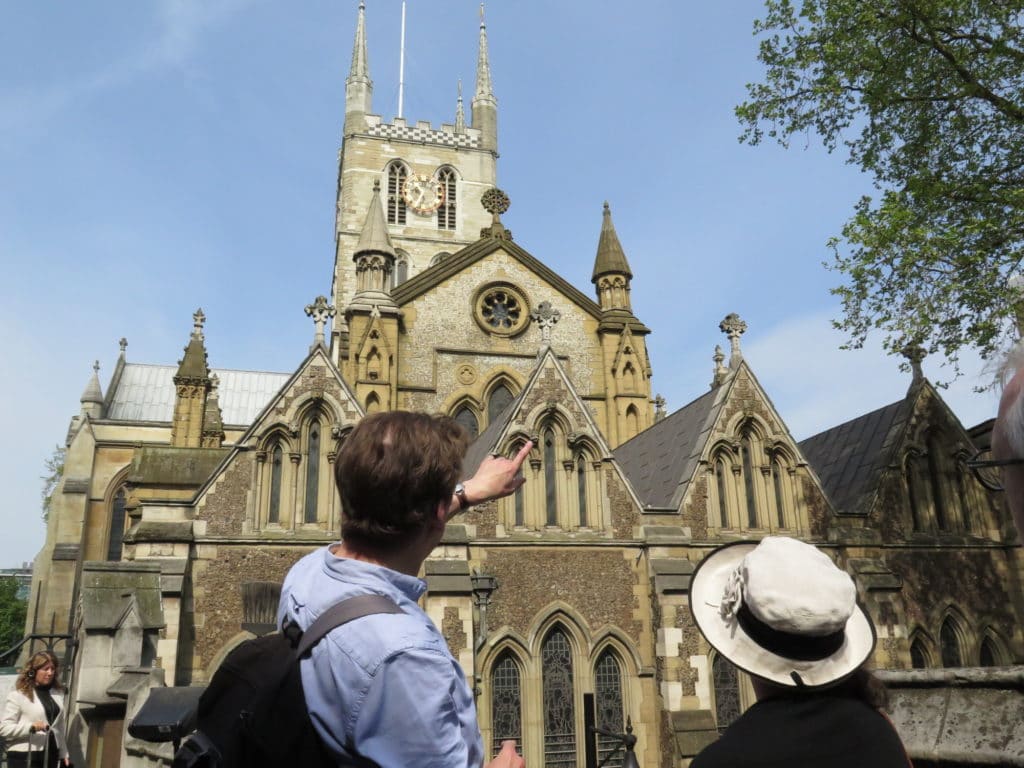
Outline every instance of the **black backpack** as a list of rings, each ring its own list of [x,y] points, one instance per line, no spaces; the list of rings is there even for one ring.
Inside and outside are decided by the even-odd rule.
[[[174,755],[173,768],[264,768],[334,766],[338,765],[315,731],[307,710],[298,662],[321,639],[333,629],[354,619],[373,614],[403,612],[391,599],[379,595],[361,595],[340,602],[322,613],[304,634],[293,621],[281,631],[244,642],[230,652],[216,671],[199,701],[197,712],[197,729]]]

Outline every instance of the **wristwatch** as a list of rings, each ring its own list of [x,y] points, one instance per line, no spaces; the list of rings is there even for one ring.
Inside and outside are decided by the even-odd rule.
[[[457,482],[454,489],[454,495],[459,499],[460,505],[460,511],[464,511],[469,509],[472,506],[467,497],[466,490],[463,482]]]

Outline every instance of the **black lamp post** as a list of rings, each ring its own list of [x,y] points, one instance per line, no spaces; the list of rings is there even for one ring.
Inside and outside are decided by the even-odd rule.
[[[588,730],[594,734],[599,734],[619,742],[614,749],[600,762],[596,768],[603,768],[622,748],[626,749],[622,764],[623,768],[640,768],[634,750],[638,739],[633,733],[631,718],[627,718],[625,734],[616,733],[596,726],[590,726]]]

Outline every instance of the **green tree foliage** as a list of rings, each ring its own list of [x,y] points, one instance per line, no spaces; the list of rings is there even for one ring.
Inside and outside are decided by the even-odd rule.
[[[53,453],[44,463],[46,474],[40,477],[43,483],[41,495],[42,503],[42,516],[44,521],[48,520],[54,493],[63,476],[66,454],[66,449],[59,445],[54,447]]]
[[[749,100],[737,108],[745,142],[757,144],[767,137],[787,146],[794,137],[819,136],[827,149],[848,151],[848,161],[872,175],[879,194],[861,198],[840,236],[829,242],[834,256],[828,265],[848,278],[832,291],[842,299],[843,317],[834,324],[848,334],[849,346],[859,347],[872,329],[884,330],[886,350],[894,352],[913,341],[957,364],[959,350],[973,346],[988,358],[1005,343],[1020,294],[1006,283],[1024,259],[1024,15],[1020,0],[870,0],[766,0],[766,17],[754,23],[755,34],[761,36],[759,59],[767,67],[764,82],[747,85]]]
[[[16,579],[12,576],[0,577],[0,652],[6,651],[12,648],[24,635],[27,610],[27,601],[17,598],[18,584]],[[11,663],[11,658],[0,659],[5,663]]]

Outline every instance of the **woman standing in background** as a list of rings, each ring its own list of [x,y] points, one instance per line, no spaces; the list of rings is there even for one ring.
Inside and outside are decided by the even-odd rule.
[[[65,715],[63,709],[63,698],[58,677],[59,661],[52,651],[41,651],[32,655],[18,676],[15,685],[8,694],[0,727],[0,735],[7,743],[7,761],[9,768],[57,768],[70,766],[64,731]]]

